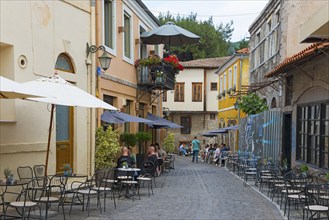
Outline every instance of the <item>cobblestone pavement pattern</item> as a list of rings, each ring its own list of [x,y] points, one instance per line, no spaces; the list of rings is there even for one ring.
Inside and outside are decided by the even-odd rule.
[[[81,207],[74,207],[70,216],[67,211],[66,219],[132,219],[283,219],[281,214],[273,204],[250,187],[243,187],[243,182],[225,168],[203,163],[192,163],[190,158],[176,156],[175,169],[167,173],[156,178],[156,187],[154,190],[154,195],[148,197],[146,188],[141,189],[141,200],[135,199],[135,201],[125,198],[121,198],[117,202],[117,208],[115,211],[112,200],[108,199],[106,212],[101,214],[94,201],[91,205],[90,217],[87,217],[87,212],[81,212]],[[62,219],[61,215],[50,219]]]

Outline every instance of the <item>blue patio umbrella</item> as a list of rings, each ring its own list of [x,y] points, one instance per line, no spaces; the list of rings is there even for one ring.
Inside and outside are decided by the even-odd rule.
[[[114,118],[115,118],[120,121],[123,121],[120,123],[128,122],[148,123],[152,123],[152,121],[142,118],[130,115],[122,112],[114,111],[106,111],[101,115],[101,119],[104,114],[106,118],[108,116],[110,120],[110,116],[112,119]],[[121,122],[117,122],[119,123]],[[114,121],[115,119],[113,120]]]
[[[150,113],[149,112],[146,118],[152,121],[154,121],[148,126],[151,128],[156,128],[154,129],[161,128],[181,128],[184,126],[181,126],[175,123],[160,117]]]
[[[113,124],[120,123],[124,123],[124,121],[113,116],[114,115],[109,112],[110,111],[105,111],[101,116],[101,120],[105,122]]]

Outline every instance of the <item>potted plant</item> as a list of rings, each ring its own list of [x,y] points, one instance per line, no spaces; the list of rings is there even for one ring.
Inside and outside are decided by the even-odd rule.
[[[5,168],[4,171],[5,181],[8,182],[12,182],[13,180],[13,176],[12,172],[9,168]]]
[[[300,170],[303,176],[307,176],[307,171],[308,173],[309,168],[306,164],[302,164],[300,168]]]
[[[184,70],[184,68],[179,62],[179,60],[176,55],[170,55],[170,56],[163,58],[163,62],[166,64],[170,65],[175,71],[177,73]]]
[[[235,85],[231,88],[231,92],[232,90],[235,94],[236,90],[236,85]]]
[[[327,181],[328,186],[329,184],[329,173],[327,173],[325,177]]]
[[[224,96],[225,98],[226,91],[224,89],[221,94],[223,98]]]
[[[105,131],[102,126],[98,128],[97,127],[96,134],[95,155],[95,170],[100,170],[106,168],[111,168],[116,166],[116,160],[121,148],[119,142],[119,136],[117,130],[113,130],[111,126],[109,126]]]
[[[138,154],[136,156],[137,167],[142,167],[145,155],[145,147],[147,143],[147,141],[150,141],[152,137],[152,135],[150,133],[141,131],[136,133],[137,141],[139,143]]]
[[[63,172],[64,176],[71,176],[72,174],[72,170],[70,164],[65,164],[63,165],[64,173]]]
[[[221,93],[220,95],[219,93],[217,96],[218,99],[221,99],[222,97]]]
[[[288,168],[288,162],[287,158],[284,158],[282,164],[284,170],[287,170]]]
[[[165,151],[169,154],[171,154],[175,152],[175,143],[174,145],[175,138],[174,133],[170,132],[169,131],[167,135],[164,139],[164,147]]]
[[[135,146],[137,142],[137,138],[135,134],[126,132],[125,132],[121,134],[120,135],[120,141],[125,143],[125,146]]]
[[[161,71],[157,71],[156,74],[156,82],[162,83],[163,81],[163,72]]]

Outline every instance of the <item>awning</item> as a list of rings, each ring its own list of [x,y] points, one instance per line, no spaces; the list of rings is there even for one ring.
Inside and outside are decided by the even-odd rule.
[[[231,126],[223,128],[225,130],[238,130],[239,129],[239,125],[233,125],[235,126]]]
[[[208,131],[209,133],[218,134],[223,133],[227,133],[227,130],[221,129],[214,129],[216,130],[212,130]]]
[[[130,122],[147,123],[152,123],[152,121],[142,118],[134,116],[124,113],[116,111],[106,111],[101,115],[101,119],[106,122],[111,123],[119,123]],[[118,120],[119,122],[114,122]],[[115,120],[116,118],[117,120]]]
[[[205,132],[206,133],[202,133],[201,135],[207,137],[215,137],[219,134],[215,133]]]
[[[124,123],[124,121],[117,118],[112,114],[108,111],[105,111],[101,116],[101,120],[107,123],[115,124],[118,123]]]
[[[181,126],[175,123],[160,117],[152,114],[150,113],[149,112],[146,118],[152,121],[152,123],[146,123],[149,124],[149,128],[181,128],[184,126]]]

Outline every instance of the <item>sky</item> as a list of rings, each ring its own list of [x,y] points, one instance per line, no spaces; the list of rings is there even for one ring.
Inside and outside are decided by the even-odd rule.
[[[186,16],[192,13],[197,13],[197,20],[207,20],[211,15],[213,18],[214,24],[217,25],[229,23],[232,19],[234,31],[231,38],[231,42],[235,42],[249,36],[248,29],[251,24],[257,17],[268,2],[270,0],[142,0],[143,2],[154,15],[158,16],[160,12],[163,13],[167,13],[168,11],[173,15],[177,15]]]

